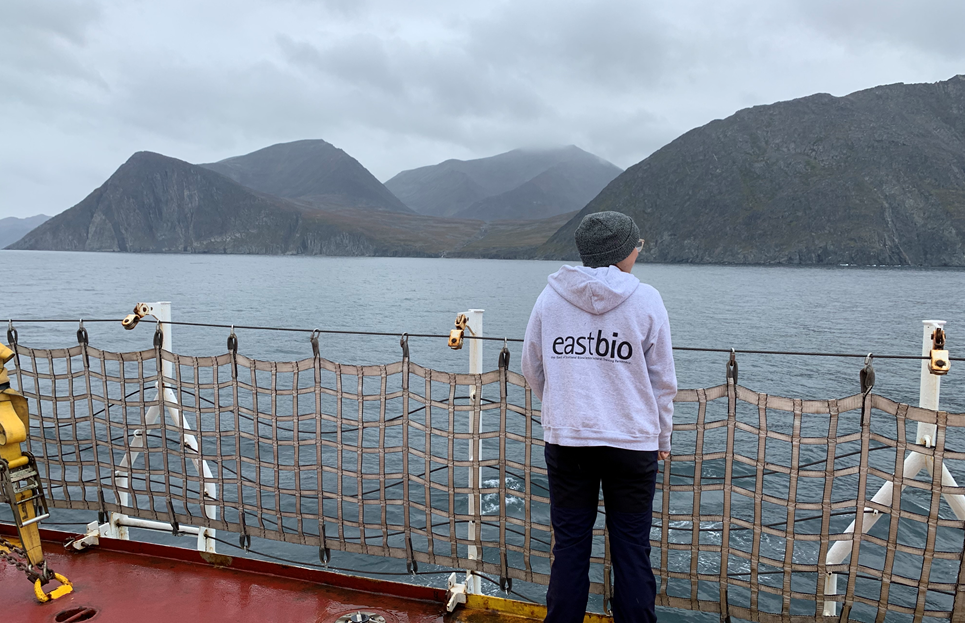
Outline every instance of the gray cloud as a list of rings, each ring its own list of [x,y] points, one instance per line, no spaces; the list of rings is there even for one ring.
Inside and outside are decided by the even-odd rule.
[[[136,150],[149,149],[194,162],[212,161],[291,139],[324,138],[356,157],[382,180],[404,169],[452,158],[480,157],[522,146],[576,144],[626,168],[690,129],[745,107],[826,91],[838,95],[884,83],[936,81],[965,71],[965,40],[956,30],[965,19],[965,6],[956,0],[837,2],[833,0],[724,0],[717,2],[538,0],[465,4],[426,0],[229,1],[5,0],[0,10],[0,216],[58,212],[78,202]]]
[[[825,33],[844,45],[855,47],[874,45],[909,48],[928,54],[937,54],[947,59],[961,61],[965,52],[965,38],[962,31],[965,20],[965,3],[939,0],[918,0],[914,2],[899,0],[882,0],[850,2],[842,2],[834,0],[799,0],[797,7],[800,14],[815,31]]]
[[[622,0],[604,3],[581,1],[567,3],[565,10],[554,10],[560,4],[545,2],[511,3],[504,12],[488,16],[469,26],[470,41],[468,46],[474,55],[487,59],[498,68],[512,68],[539,80],[548,77],[576,82],[583,88],[603,88],[608,91],[631,85],[635,88],[658,81],[671,66],[673,57],[681,51],[671,37],[669,25],[650,5],[632,0]]]
[[[370,33],[363,33],[337,42],[323,51],[304,41],[296,41],[284,34],[280,34],[277,40],[286,60],[295,65],[308,70],[330,75],[352,88],[369,86],[386,95],[400,95],[404,87],[404,79],[391,64],[386,47],[381,39]]]
[[[107,85],[94,65],[84,61],[83,52],[87,46],[89,34],[100,17],[99,7],[91,2],[64,2],[58,5],[17,0],[9,0],[0,13],[0,91],[4,93],[3,105],[18,104],[30,107],[55,105],[67,96],[80,92],[104,89]]]

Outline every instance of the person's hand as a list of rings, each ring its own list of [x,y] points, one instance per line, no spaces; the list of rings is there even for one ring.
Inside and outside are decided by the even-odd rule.
[[[671,456],[671,452],[669,451],[658,451],[658,456],[659,460],[666,460]]]

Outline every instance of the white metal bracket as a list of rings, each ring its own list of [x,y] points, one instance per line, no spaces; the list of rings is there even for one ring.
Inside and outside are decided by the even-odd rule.
[[[465,604],[467,600],[467,588],[466,584],[457,583],[457,577],[454,571],[449,577],[447,583],[447,603],[446,608],[449,613],[453,612],[459,604]]]
[[[197,551],[212,553],[216,553],[216,542],[214,539],[215,531],[209,528],[199,528],[197,539]]]
[[[102,535],[101,526],[100,527],[96,521],[87,524],[87,531],[83,537],[69,542],[69,546],[78,551],[82,551],[93,546],[99,545],[99,540]],[[107,523],[103,526],[106,527]]]
[[[122,522],[127,519],[127,515],[120,513],[111,512],[109,515],[109,523],[99,526],[103,530],[102,537],[126,540],[130,539],[128,526]]]
[[[82,551],[90,547],[99,545],[101,538],[110,538],[127,540],[129,537],[127,527],[121,524],[120,522],[124,516],[117,513],[109,513],[109,523],[99,524],[97,521],[91,522],[86,526],[87,530],[84,536],[74,540],[68,544],[76,550]]]

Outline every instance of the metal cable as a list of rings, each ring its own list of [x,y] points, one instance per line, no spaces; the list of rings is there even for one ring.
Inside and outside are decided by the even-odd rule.
[[[165,321],[165,324],[183,326],[270,331],[347,335],[398,337],[405,332],[378,332],[343,330],[330,330],[301,328],[190,322],[184,321]],[[834,353],[803,351],[777,351],[754,349],[740,349],[673,346],[673,350],[689,352],[730,353],[764,355],[824,357],[847,358],[866,358],[868,353]],[[0,319],[0,323],[4,322],[23,323],[76,323],[79,319]],[[466,335],[464,339],[489,341],[523,343],[523,338],[512,338]],[[874,354],[875,359],[913,360],[929,360],[926,356]],[[449,339],[447,334],[427,334],[405,333],[409,337],[440,339]],[[116,319],[82,319],[86,323],[103,323],[120,322]],[[965,357],[951,357],[949,361],[965,361]]]
[[[168,324],[176,326],[184,326],[253,330],[324,334],[398,337],[404,333],[409,337],[448,339],[449,335],[437,334],[422,334],[399,332],[378,332],[343,330],[308,329],[302,328],[225,324],[189,322],[185,321],[165,321],[161,324]],[[81,320],[85,323],[113,323],[120,322],[116,319],[0,319],[0,323],[75,323]],[[522,338],[511,338],[465,335],[465,339],[496,341],[524,342]]]

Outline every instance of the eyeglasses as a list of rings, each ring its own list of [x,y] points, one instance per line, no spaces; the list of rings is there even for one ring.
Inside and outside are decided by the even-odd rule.
[[[638,239],[640,240],[636,243],[635,248],[638,252],[642,251],[645,241],[644,239]]]

